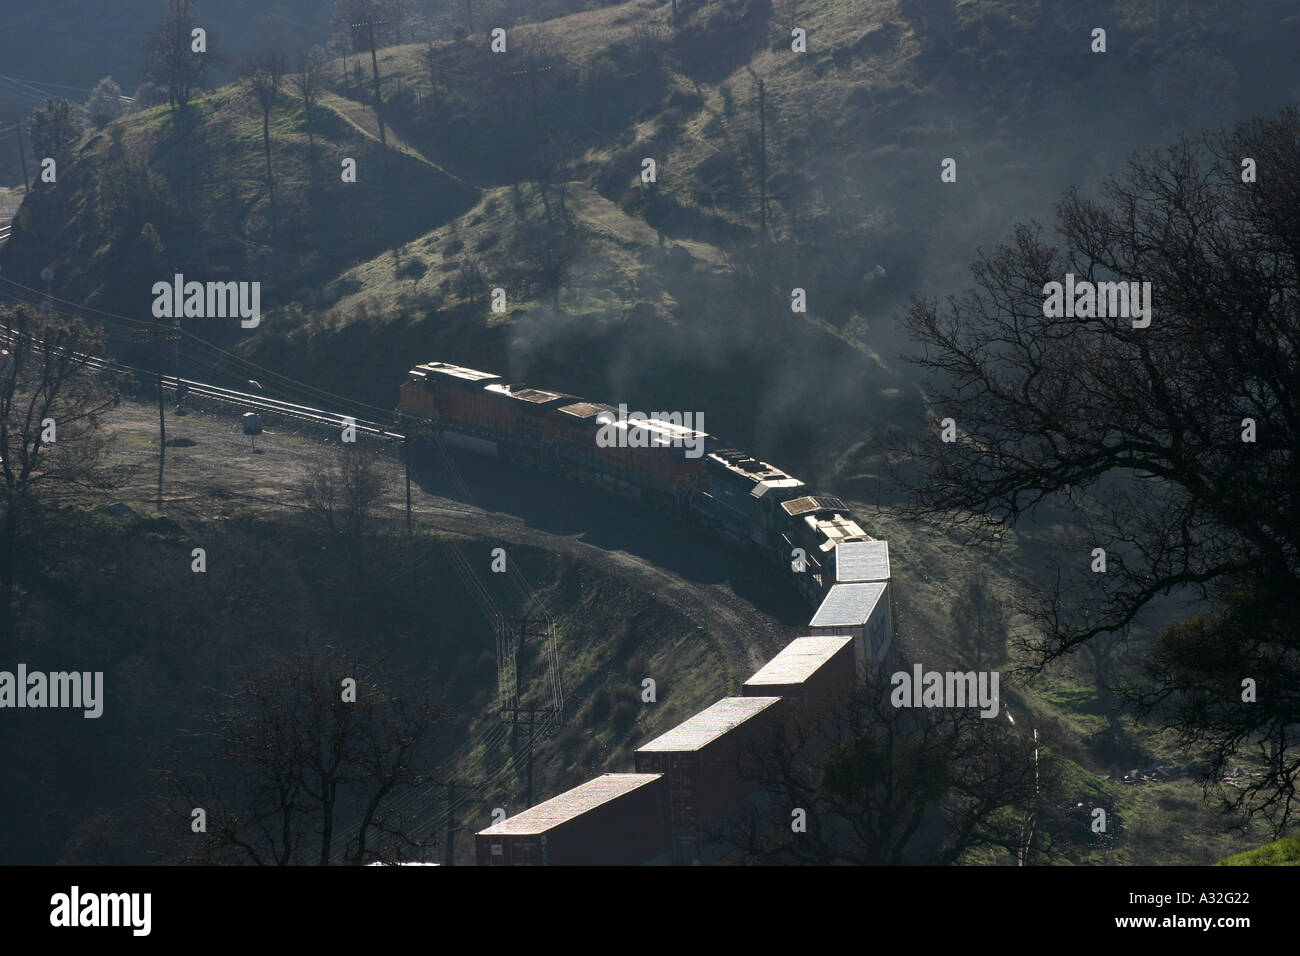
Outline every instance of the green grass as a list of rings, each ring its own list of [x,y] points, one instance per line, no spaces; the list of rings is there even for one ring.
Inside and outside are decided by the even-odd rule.
[[[1219,861],[1216,865],[1223,866],[1293,866],[1300,865],[1300,837],[1287,837],[1254,849],[1235,854]]]

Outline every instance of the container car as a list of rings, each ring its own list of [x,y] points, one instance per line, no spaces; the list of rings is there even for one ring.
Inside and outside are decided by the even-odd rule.
[[[667,862],[670,848],[666,780],[662,774],[606,773],[475,834],[477,864],[481,866],[530,865],[543,866],[620,865]]]
[[[726,697],[641,747],[634,753],[637,772],[666,774],[673,836],[673,863],[716,862],[726,851],[725,841],[711,839],[711,833],[724,826],[731,813],[738,809],[747,793],[755,788],[754,776],[756,756],[774,746],[782,730],[781,715],[776,707],[779,697]]]
[[[744,683],[742,693],[748,697],[780,697],[787,721],[806,722],[816,720],[841,701],[852,688],[856,675],[854,637],[846,635],[814,635],[796,638]]]
[[[815,635],[851,636],[854,640],[856,663],[860,671],[881,661],[891,645],[893,631],[892,610],[888,582],[864,582],[833,585],[809,624],[809,633]]]

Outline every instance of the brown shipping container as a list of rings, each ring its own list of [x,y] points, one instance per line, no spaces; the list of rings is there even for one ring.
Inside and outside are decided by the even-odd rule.
[[[735,697],[723,699],[637,750],[635,756],[637,772],[667,774],[670,818],[675,828],[696,828],[707,825],[735,806],[754,783],[746,778],[753,752],[772,746],[781,728],[777,697]]]
[[[665,777],[659,774],[607,773],[475,834],[477,865],[611,866],[666,862],[670,844]]]
[[[806,716],[817,717],[851,689],[856,675],[854,640],[851,636],[822,635],[798,637],[743,684],[743,694],[748,697],[781,697],[788,716],[800,719]]]

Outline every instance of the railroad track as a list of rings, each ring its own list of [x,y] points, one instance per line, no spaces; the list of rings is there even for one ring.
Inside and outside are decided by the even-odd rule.
[[[353,425],[358,433],[389,441],[404,441],[407,435],[391,430],[380,423],[358,419],[321,409],[269,398],[255,393],[243,392],[193,380],[171,376],[162,376],[163,388],[176,392],[179,383],[187,388],[187,397],[194,396],[264,412],[306,423],[334,427],[340,430]],[[154,373],[118,365],[118,369],[126,369],[141,375],[156,377]]]
[[[161,379],[163,388],[175,394],[179,386],[186,387],[187,395],[267,413],[304,423],[341,429],[352,425],[358,433],[389,441],[404,441],[407,435],[390,429],[382,423],[356,418],[327,410],[271,398],[254,392],[241,391],[181,377],[162,375]],[[114,370],[132,372],[143,381],[157,379],[157,372],[129,365],[113,363],[98,357],[82,353],[74,353],[76,359],[87,368],[102,371]],[[11,344],[15,334],[6,327],[0,326],[0,341]]]

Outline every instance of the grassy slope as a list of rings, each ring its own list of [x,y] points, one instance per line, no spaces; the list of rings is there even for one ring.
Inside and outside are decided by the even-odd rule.
[[[1266,865],[1271,866],[1286,865],[1291,866],[1300,865],[1300,837],[1288,837],[1245,852],[1235,854],[1220,861],[1218,865],[1227,866],[1256,865]]]

